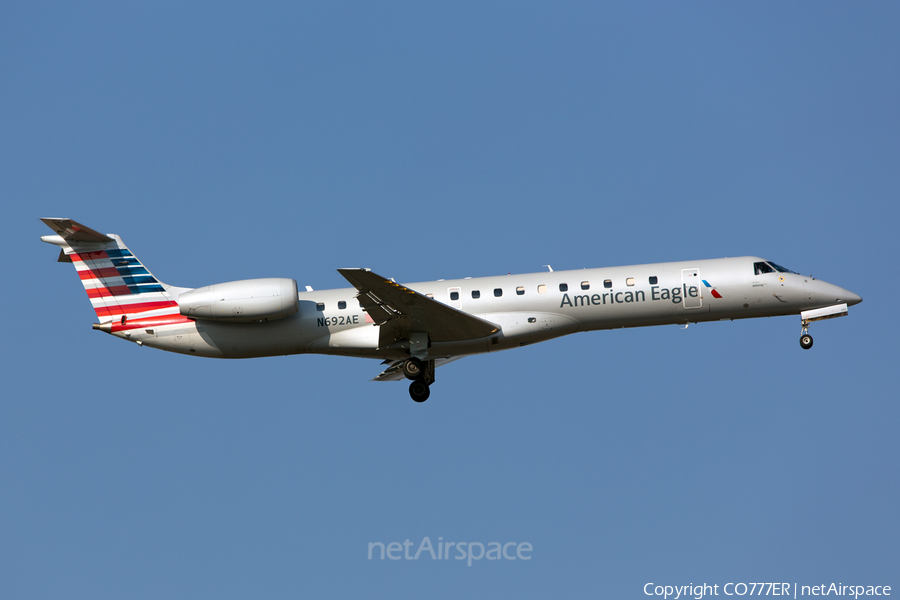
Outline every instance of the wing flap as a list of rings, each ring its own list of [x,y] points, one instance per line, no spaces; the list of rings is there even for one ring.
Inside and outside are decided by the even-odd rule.
[[[500,326],[444,304],[374,273],[367,269],[337,269],[359,292],[357,298],[378,326],[393,321],[400,334],[407,338],[410,332],[426,332],[432,342],[448,342],[482,338],[500,331]]]
[[[370,381],[399,381],[407,379],[402,370],[402,366],[405,360],[400,360],[392,362],[389,367]],[[465,357],[465,355],[453,356],[447,358],[440,358],[435,360],[435,368],[436,368]]]

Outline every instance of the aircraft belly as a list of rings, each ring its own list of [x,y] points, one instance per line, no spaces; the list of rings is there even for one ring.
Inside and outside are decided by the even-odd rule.
[[[218,358],[244,358],[304,353],[313,339],[308,324],[299,318],[288,317],[280,320],[264,322],[235,323],[197,320],[187,324],[181,324],[167,328],[158,328],[152,338],[144,340],[144,344],[150,347],[179,353]]]
[[[199,331],[195,322],[191,322],[175,326],[155,328],[151,334],[147,331],[136,334],[138,341],[149,347],[179,353],[214,358],[224,358],[225,354],[221,350],[208,336],[204,336]]]
[[[491,337],[488,346],[488,351],[495,351],[529,344],[554,338],[576,332],[579,328],[579,323],[570,316],[557,313],[545,312],[524,312],[492,313],[484,315],[485,319],[501,326],[501,331]]]
[[[309,352],[325,354],[336,354],[369,357],[377,357],[382,355],[376,351],[379,347],[380,327],[369,324],[363,326],[331,332],[309,344]]]
[[[693,322],[710,320],[711,307],[708,303],[694,308],[685,308],[679,305],[676,309],[675,316],[678,322]]]
[[[436,342],[431,344],[428,353],[429,357],[434,359],[454,356],[485,353],[490,351],[490,339],[486,338],[481,339],[452,342]]]
[[[509,349],[559,337],[578,331],[579,325],[574,319],[557,313],[541,312],[490,313],[477,316],[502,326],[497,334],[478,339],[448,342],[433,342],[429,349],[429,357],[435,358],[483,353]]]
[[[661,302],[643,302],[593,306],[581,313],[577,313],[579,322],[584,330],[608,329],[637,326],[645,324],[657,324],[674,322],[679,312],[697,313],[699,309],[687,311],[683,309],[679,310],[680,306],[667,301]]]

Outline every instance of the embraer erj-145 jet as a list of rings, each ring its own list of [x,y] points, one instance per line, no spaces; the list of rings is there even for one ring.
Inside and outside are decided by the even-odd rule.
[[[299,291],[295,279],[277,278],[234,281],[193,289],[170,286],[157,280],[115,234],[102,234],[67,218],[40,219],[56,233],[41,240],[60,247],[59,261],[73,263],[100,321],[92,327],[143,346],[213,358],[242,358],[311,353],[382,359],[387,367],[375,381],[410,379],[409,393],[417,403],[427,400],[436,366],[469,355],[509,349],[583,331],[800,314],[802,327],[801,346],[808,350],[814,343],[808,332],[809,322],[847,315],[848,307],[863,301],[858,295],[835,285],[801,275],[759,257],[742,257],[437,281],[400,285],[367,269],[337,269],[353,287],[321,291]]]

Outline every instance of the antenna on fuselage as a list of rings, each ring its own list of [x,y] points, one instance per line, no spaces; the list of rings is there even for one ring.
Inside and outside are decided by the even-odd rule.
[[[549,265],[542,265],[548,268],[549,272],[553,272],[553,270],[551,266]]]

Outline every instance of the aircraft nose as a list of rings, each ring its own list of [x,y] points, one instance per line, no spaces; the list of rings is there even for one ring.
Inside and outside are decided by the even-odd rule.
[[[846,302],[848,306],[852,306],[858,304],[862,302],[862,298],[858,295],[847,290],[843,290],[846,294]]]
[[[820,282],[820,289],[817,290],[817,296],[820,301],[827,301],[836,304],[846,303],[849,306],[861,303],[863,299],[858,295],[848,290],[832,284],[824,282]]]

